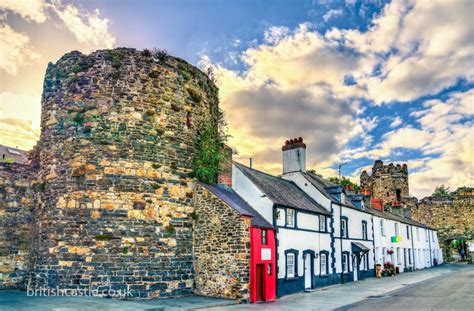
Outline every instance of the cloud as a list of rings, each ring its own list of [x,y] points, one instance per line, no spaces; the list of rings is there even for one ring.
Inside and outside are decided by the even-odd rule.
[[[0,144],[16,147],[26,150],[31,149],[39,138],[40,130],[40,124],[39,119],[41,108],[41,94],[18,94],[10,92],[0,93]]]
[[[116,39],[109,31],[109,19],[101,17],[100,11],[97,9],[91,12],[81,9],[69,4],[65,6],[58,1],[55,1],[53,5],[54,10],[58,16],[63,22],[67,29],[72,32],[79,42],[95,45],[104,45],[108,48],[112,48],[114,46]]]
[[[325,13],[323,17],[323,18],[325,22],[327,22],[331,19],[335,17],[342,16],[343,14],[343,10],[341,9],[332,9]]]
[[[33,21],[38,23],[42,23],[46,21],[48,17],[46,11],[49,5],[43,0],[0,0],[0,9],[4,10],[8,10],[18,14],[22,17],[30,21]]]
[[[398,116],[394,118],[390,125],[391,128],[395,128],[402,124],[402,119]]]
[[[31,61],[39,58],[39,54],[33,51],[30,42],[29,38],[26,34],[14,31],[9,25],[4,24],[0,24],[0,69],[4,70],[11,75],[16,75],[19,67],[26,64],[30,63]]]

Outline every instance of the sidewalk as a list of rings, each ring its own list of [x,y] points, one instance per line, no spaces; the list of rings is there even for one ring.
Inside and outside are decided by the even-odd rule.
[[[122,311],[140,311],[144,310],[151,311],[159,311],[192,310],[198,308],[205,309],[211,307],[223,306],[236,303],[231,300],[193,296],[180,298],[139,301],[127,301],[95,297],[27,297],[26,292],[10,290],[0,291],[0,311],[6,310],[45,311],[73,311],[78,310]]]
[[[338,285],[308,293],[302,293],[283,297],[272,303],[260,304],[234,305],[218,308],[225,310],[325,310],[331,310],[363,300],[371,296],[379,296],[406,286],[420,282],[443,275],[458,271],[461,267],[457,265],[445,265],[441,266],[409,273],[404,273],[393,277],[375,278],[370,278],[363,281],[349,283],[342,285]],[[218,310],[213,307],[212,310]]]

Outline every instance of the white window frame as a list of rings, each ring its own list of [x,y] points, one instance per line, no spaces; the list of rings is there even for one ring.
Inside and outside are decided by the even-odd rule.
[[[319,218],[319,226],[320,226],[319,230],[322,232],[326,232],[326,216],[322,215],[320,215]]]
[[[395,222],[394,224],[395,228],[395,236],[398,236],[399,234],[399,224]]]
[[[343,238],[347,238],[348,236],[347,219],[343,218],[341,218],[341,237]]]
[[[385,220],[381,219],[380,222],[381,235],[384,236],[385,236],[385,232],[384,221]]]
[[[406,230],[407,240],[410,240],[410,229],[409,225],[406,225]]]
[[[420,234],[418,226],[416,229],[417,241],[420,241]]]
[[[401,248],[399,247],[397,247],[396,252],[397,260],[396,260],[398,265],[401,265]]]
[[[286,215],[285,224],[287,227],[295,227],[295,211],[292,209],[287,209],[286,211]],[[291,220],[291,223],[288,221]],[[291,217],[288,216],[292,215],[291,216]]]
[[[363,233],[362,231],[363,235],[363,239],[367,240],[368,238],[367,224],[368,223],[364,222],[362,224]]]
[[[320,274],[322,275],[326,275],[328,270],[327,267],[327,254],[325,253],[321,253],[320,256]]]
[[[286,277],[289,278],[294,278],[295,276],[295,269],[296,265],[295,264],[297,259],[295,254],[293,253],[287,253],[286,258]],[[290,260],[291,257],[291,262]]]

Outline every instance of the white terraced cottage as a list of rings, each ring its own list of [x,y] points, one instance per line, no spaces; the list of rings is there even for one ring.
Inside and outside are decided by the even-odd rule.
[[[436,231],[403,215],[402,210],[378,210],[369,206],[370,202],[364,195],[348,193],[343,187],[330,182],[315,174],[306,171],[306,146],[301,138],[287,141],[282,148],[283,158],[283,173],[281,177],[270,175],[235,162],[232,166],[232,188],[259,213],[276,228],[277,292],[278,297],[288,294],[329,285],[359,280],[375,276],[375,265],[392,262],[400,273],[431,267],[442,262],[442,255],[438,242]]]

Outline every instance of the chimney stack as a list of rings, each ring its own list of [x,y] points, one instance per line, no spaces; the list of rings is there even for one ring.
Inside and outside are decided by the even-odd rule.
[[[232,187],[232,157],[233,151],[229,146],[225,145],[222,147],[225,155],[225,157],[222,164],[221,165],[221,169],[222,169],[218,174],[217,178],[218,180],[218,184],[223,185],[228,187]]]
[[[284,146],[282,147],[283,159],[283,174],[295,172],[306,172],[306,146],[303,142],[303,138],[299,137],[300,138],[295,138],[288,140],[286,140]]]

